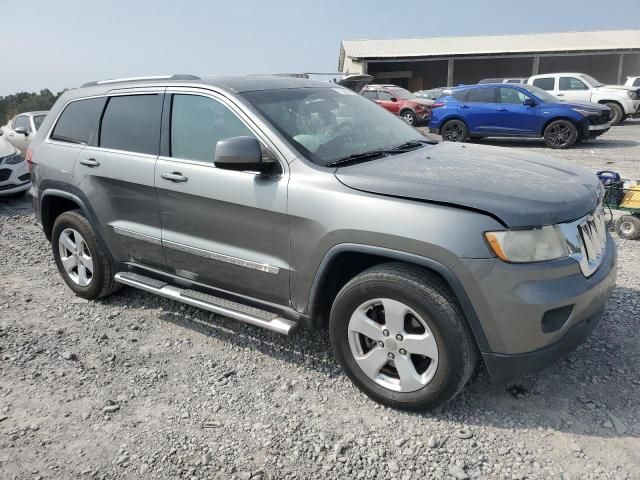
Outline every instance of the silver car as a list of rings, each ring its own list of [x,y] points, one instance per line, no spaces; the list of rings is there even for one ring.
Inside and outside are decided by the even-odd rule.
[[[604,226],[603,187],[596,176],[585,169],[539,154],[481,145],[431,142],[402,120],[349,89],[333,84],[293,78],[260,76],[211,78],[175,77],[92,83],[65,93],[56,103],[31,144],[34,206],[62,277],[75,294],[88,299],[102,298],[125,285],[283,334],[291,334],[299,327],[328,328],[337,360],[351,380],[370,397],[388,406],[417,409],[433,408],[453,398],[466,384],[480,359],[495,381],[501,382],[549,365],[579,344],[597,326],[616,278],[616,245]]]
[[[31,186],[30,175],[27,163],[23,155],[7,141],[0,137],[0,197],[13,196],[21,195],[27,192]]]
[[[32,139],[47,115],[48,111],[36,111],[32,112],[25,112],[16,116],[7,122],[7,124],[0,128],[0,135],[20,151],[24,156]]]

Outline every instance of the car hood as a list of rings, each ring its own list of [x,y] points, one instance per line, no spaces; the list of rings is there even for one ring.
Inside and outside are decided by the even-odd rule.
[[[13,154],[17,152],[17,151],[8,141],[1,137],[0,138],[0,158],[2,158]]]
[[[359,164],[338,168],[335,174],[339,181],[350,188],[372,193],[452,205],[483,211],[497,218],[508,227],[514,228],[562,223],[580,218],[595,209],[603,193],[603,188],[597,177],[587,170],[564,161],[539,154],[520,152],[507,148],[444,142],[405,153]]]
[[[581,108],[590,110],[595,111],[610,111],[609,107],[604,105],[592,102],[584,101],[572,101],[568,102],[566,101],[561,101],[562,105],[572,108]]]
[[[639,90],[638,87],[634,87],[619,85],[604,85],[602,86],[593,88],[595,89],[593,90],[598,92],[609,91],[616,91],[620,93],[624,92],[625,91],[637,92]]]

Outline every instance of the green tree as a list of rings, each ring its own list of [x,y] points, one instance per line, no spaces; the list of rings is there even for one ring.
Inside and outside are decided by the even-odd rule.
[[[64,91],[54,94],[48,89],[44,89],[37,93],[21,92],[6,96],[0,96],[0,125],[4,125],[8,120],[21,113],[29,111],[48,110],[51,108],[57,99]]]

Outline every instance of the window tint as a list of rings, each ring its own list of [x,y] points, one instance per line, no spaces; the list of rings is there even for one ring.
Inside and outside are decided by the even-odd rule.
[[[101,123],[99,143],[100,147],[153,155],[157,155],[159,151],[160,127],[162,100],[161,94],[147,95],[114,96],[109,99]]]
[[[216,145],[219,140],[239,136],[254,136],[247,126],[230,110],[220,102],[208,97],[193,95],[174,95],[172,100],[171,119],[171,157],[195,160],[213,163]]]
[[[379,100],[388,101],[389,101],[393,98],[397,98],[389,92],[387,91],[380,90],[379,92],[378,90],[378,96]]]
[[[640,77],[639,77],[638,78],[637,77],[633,83],[633,86],[640,86]]]
[[[560,77],[559,82],[559,90],[586,90],[589,88],[582,81],[574,77]]]
[[[31,128],[29,118],[23,115],[21,116],[16,117],[14,126],[14,130],[19,127],[26,128],[28,132],[31,132]]]
[[[490,88],[477,88],[470,91],[468,95],[468,102],[485,103],[496,103],[496,88],[492,87]]]
[[[33,117],[33,120],[36,130],[40,130],[39,129],[44,120],[46,116],[47,115],[38,115]]]
[[[534,79],[533,84],[535,86],[542,89],[543,90],[550,91],[554,90],[555,84],[555,78],[551,77],[547,77],[543,78],[540,78]]]
[[[95,131],[105,102],[105,98],[95,98],[90,99],[74,101],[67,105],[57,122],[50,138],[54,140],[73,143],[84,144],[90,143],[93,139],[92,137]]]
[[[363,96],[368,99],[373,100],[377,99],[377,92],[374,90],[367,90],[363,92]]]
[[[454,98],[459,101],[466,101],[469,91],[467,90],[462,91],[456,92],[452,94],[453,98]]]
[[[525,94],[513,88],[500,88],[500,103],[507,104],[522,104],[526,98],[528,98]]]

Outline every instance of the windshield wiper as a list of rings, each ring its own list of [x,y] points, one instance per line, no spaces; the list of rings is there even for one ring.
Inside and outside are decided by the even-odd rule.
[[[324,165],[328,167],[332,167],[349,163],[355,162],[364,161],[377,158],[388,155],[403,153],[403,150],[374,150],[366,152],[354,154],[339,159]]]
[[[435,142],[428,140],[419,140],[415,139],[417,140],[412,140],[402,144],[393,148],[393,150],[405,150],[410,148],[422,146],[422,145],[427,144],[433,145],[437,142]]]

